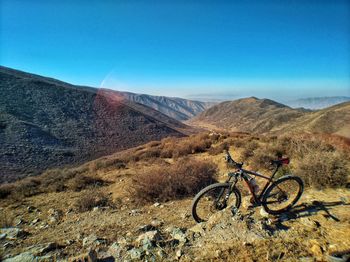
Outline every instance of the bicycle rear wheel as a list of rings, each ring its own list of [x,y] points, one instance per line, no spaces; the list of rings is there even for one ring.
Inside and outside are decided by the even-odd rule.
[[[230,189],[231,184],[227,183],[217,183],[209,186],[201,190],[195,197],[192,203],[192,207],[191,208],[192,212],[192,216],[196,222],[200,223],[208,220],[210,216],[219,211],[222,210],[228,206],[232,206],[233,205],[237,208],[239,208],[241,201],[241,197],[240,193],[237,188]]]
[[[299,177],[293,176],[286,176],[274,182],[267,190],[264,195],[262,199],[262,204],[266,211],[271,214],[278,214],[286,211],[290,209],[300,198],[303,192],[303,181]]]

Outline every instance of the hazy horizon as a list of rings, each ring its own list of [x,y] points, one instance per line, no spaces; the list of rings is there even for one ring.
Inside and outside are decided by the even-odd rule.
[[[272,0],[262,3],[258,1],[179,1],[173,2],[155,1],[150,4],[146,1],[92,1],[87,4],[83,1],[50,1],[34,0],[29,2],[1,0],[1,36],[0,59],[1,65],[28,72],[51,77],[74,84],[154,95],[160,95],[200,100],[228,100],[251,96],[264,97],[280,101],[286,101],[299,98],[334,96],[350,96],[350,3],[346,1],[287,1],[283,2]]]

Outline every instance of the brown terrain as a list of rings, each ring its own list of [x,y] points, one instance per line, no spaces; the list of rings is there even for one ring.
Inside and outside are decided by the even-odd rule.
[[[112,92],[86,87],[75,86],[56,80],[22,72],[0,66],[0,88],[1,92],[0,101],[0,182],[12,181],[20,177],[39,174],[48,168],[78,165],[89,160],[151,141],[170,136],[183,136],[193,131],[188,126],[149,107],[126,100]]]
[[[254,133],[257,134],[265,134],[270,133],[274,134],[299,133],[318,133],[337,134],[350,138],[350,102],[342,103],[325,109],[312,111],[303,109],[294,109],[287,106],[268,99],[260,99],[252,97],[233,101],[223,102],[212,107],[199,114],[199,115],[187,121],[188,124],[202,127],[214,130],[225,130]]]
[[[209,134],[205,133],[183,138],[166,138],[89,162],[77,168],[52,170],[34,178],[30,178],[0,187],[1,199],[1,249],[3,261],[46,261],[58,259],[77,261],[84,259],[107,261],[218,261],[222,260],[237,261],[327,261],[329,253],[347,250],[350,245],[350,225],[349,157],[350,145],[348,140],[339,136],[323,135],[283,136],[254,136],[238,133]],[[190,214],[191,201],[202,180],[197,181],[196,177],[203,179],[203,174],[219,181],[225,181],[228,169],[223,158],[223,147],[231,146],[231,153],[236,160],[246,162],[244,166],[267,174],[271,171],[266,163],[278,152],[291,156],[291,164],[283,170],[283,174],[291,172],[303,178],[306,187],[302,198],[290,212],[277,216],[267,215],[260,207],[249,209],[249,197],[244,186],[240,186],[243,193],[243,205],[234,217],[228,208],[214,215],[208,222],[196,224]],[[167,175],[169,183],[161,175]]]
[[[0,260],[8,262],[23,261],[274,261],[330,261],[330,254],[350,250],[350,177],[349,102],[316,111],[292,108],[268,99],[249,98],[218,104],[187,121],[195,129],[153,109],[163,98],[170,107],[172,102],[164,98],[143,97],[143,103],[137,103],[115,91],[76,86],[56,80],[1,67],[0,128],[0,158],[1,182],[22,178],[18,181],[0,184]],[[305,185],[304,193],[295,207],[282,215],[269,215],[260,207],[250,208],[248,190],[243,184],[239,185],[243,198],[240,210],[233,215],[230,207],[216,213],[206,222],[196,224],[192,218],[190,208],[193,197],[204,187],[217,181],[225,181],[230,168],[225,164],[223,150],[229,146],[235,160],[244,162],[244,167],[266,174],[271,174],[270,161],[278,155],[290,156],[292,162],[278,173],[278,178],[291,173],[302,178]],[[189,112],[200,104],[187,104]],[[199,127],[218,131],[204,132]],[[158,100],[148,107],[149,99]]]

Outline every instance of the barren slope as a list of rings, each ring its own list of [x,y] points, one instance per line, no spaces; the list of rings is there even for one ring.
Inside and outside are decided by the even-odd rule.
[[[50,167],[60,166],[79,163],[154,140],[158,140],[167,136],[183,136],[189,127],[151,108],[115,97],[93,88],[75,86],[55,80],[1,67],[0,72],[0,88],[1,92],[0,101],[0,182],[31,174],[37,174]]]
[[[292,133],[301,132],[316,133],[337,134],[346,137],[350,137],[350,102],[339,104],[325,109],[314,111],[309,111],[301,109],[293,109],[289,107],[271,100],[265,99],[258,99],[253,97],[220,103],[205,111],[187,122],[192,125],[199,126],[210,129],[223,129],[231,131],[238,131],[259,134],[271,133],[272,134]]]

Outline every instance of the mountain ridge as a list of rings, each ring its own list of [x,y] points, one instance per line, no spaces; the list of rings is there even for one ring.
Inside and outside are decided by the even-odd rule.
[[[286,133],[295,132],[318,132],[323,133],[338,134],[346,137],[350,137],[350,102],[346,102],[332,106],[328,108],[314,111],[307,110],[302,108],[292,108],[269,99],[259,99],[254,97],[250,97],[221,103],[212,107],[185,123],[209,129],[224,129],[234,131],[261,134],[282,132]]]
[[[76,86],[57,80],[34,75],[0,66],[0,87],[2,96],[0,98],[0,141],[2,145],[0,149],[0,181],[10,181],[18,177],[38,174],[48,168],[59,167],[80,164],[104,155],[169,136],[184,136],[193,131],[190,127],[149,107],[126,100],[98,89]]]

